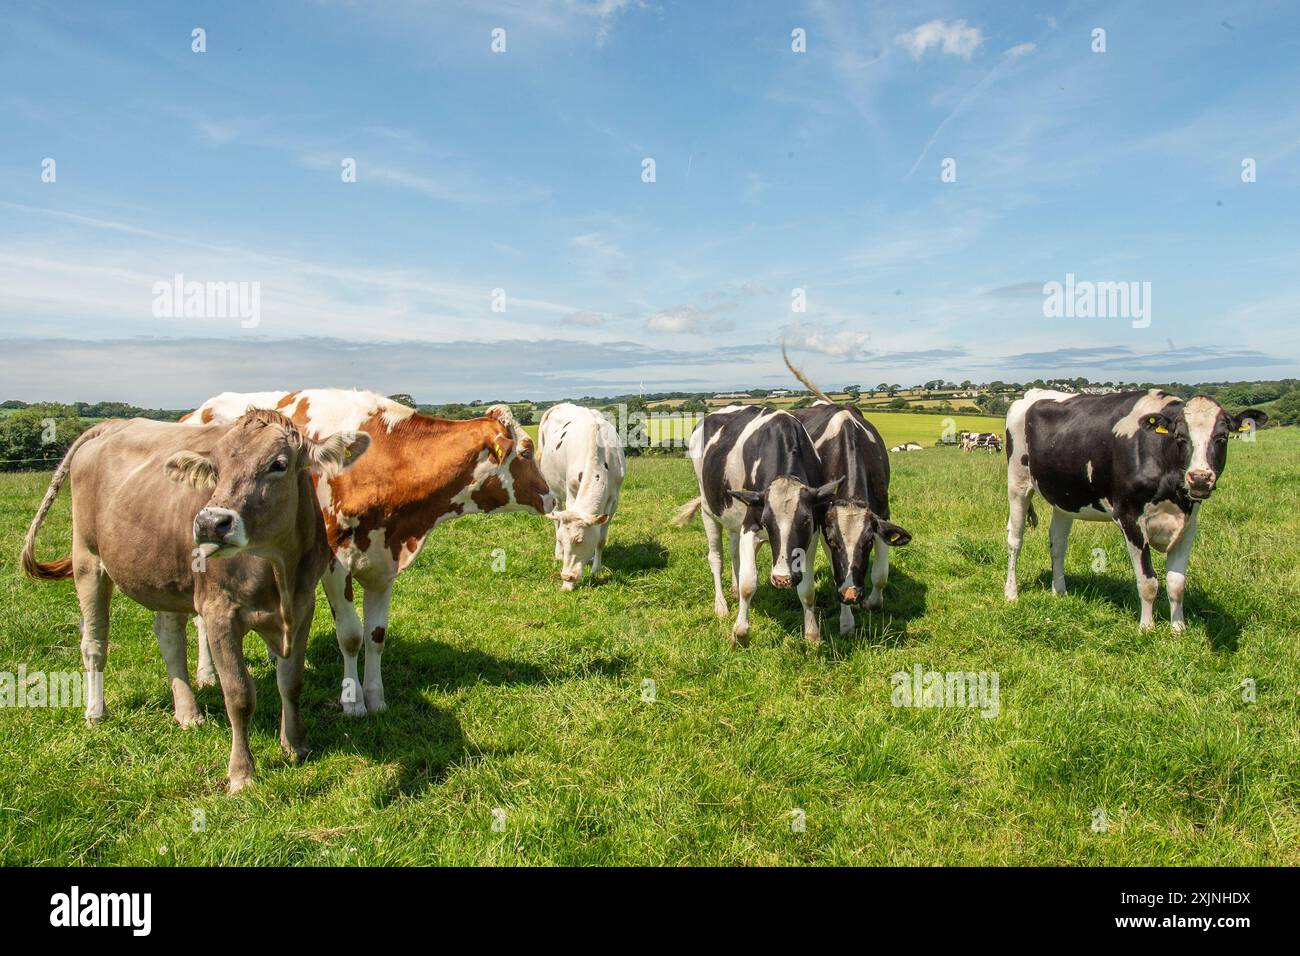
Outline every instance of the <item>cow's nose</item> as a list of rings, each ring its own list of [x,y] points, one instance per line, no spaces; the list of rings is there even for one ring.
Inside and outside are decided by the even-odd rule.
[[[541,514],[547,514],[553,511],[556,507],[557,499],[553,493],[547,491],[541,495]]]
[[[860,592],[858,588],[854,586],[849,586],[840,591],[840,596],[842,603],[849,604],[856,604],[860,599]]]
[[[579,575],[574,572],[566,572],[561,573],[562,580],[566,582],[575,582],[579,579]]]
[[[227,511],[215,511],[208,509],[202,509],[195,518],[194,527],[196,542],[203,543],[208,542],[219,543],[224,541],[234,527],[234,515]]]
[[[1187,479],[1189,487],[1192,491],[1207,494],[1213,490],[1217,478],[1213,471],[1205,469],[1197,469],[1187,472]]]
[[[770,579],[773,586],[779,588],[788,588],[792,586],[792,579],[790,575],[784,575],[772,574]]]

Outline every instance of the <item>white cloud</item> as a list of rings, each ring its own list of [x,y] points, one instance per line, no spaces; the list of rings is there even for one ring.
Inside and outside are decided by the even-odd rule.
[[[708,332],[725,332],[734,329],[734,322],[727,320],[720,320],[713,317],[715,313],[733,307],[727,303],[704,311],[692,305],[679,305],[653,314],[646,322],[647,331],[675,334],[689,334],[696,335]]]
[[[913,30],[898,34],[895,38],[895,43],[905,48],[914,59],[920,59],[931,47],[939,47],[943,52],[969,60],[976,49],[985,41],[979,28],[968,26],[964,19],[955,20],[950,23],[940,19],[935,19],[919,26]]]
[[[1012,47],[1005,51],[1005,55],[1012,58],[1018,58],[1032,52],[1036,49],[1036,44],[1032,42],[1026,42]]]
[[[810,351],[838,358],[851,359],[859,357],[867,351],[871,333],[842,327],[832,327],[801,321],[783,326],[778,332],[790,350]]]

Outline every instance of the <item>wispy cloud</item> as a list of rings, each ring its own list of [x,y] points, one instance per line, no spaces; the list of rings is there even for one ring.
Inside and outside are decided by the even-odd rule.
[[[980,28],[969,26],[963,18],[947,22],[941,19],[935,19],[921,25],[910,31],[898,34],[894,39],[896,44],[903,47],[915,59],[919,59],[930,49],[937,48],[948,54],[969,60],[975,51],[985,40]]]

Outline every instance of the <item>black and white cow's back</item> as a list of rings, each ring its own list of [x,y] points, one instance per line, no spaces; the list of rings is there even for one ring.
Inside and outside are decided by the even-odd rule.
[[[1266,420],[1267,414],[1252,410],[1233,415],[1211,399],[1200,395],[1187,400],[1154,389],[1143,392],[1081,395],[1033,389],[1010,407],[1006,422],[1009,502],[1007,600],[1017,598],[1016,565],[1026,521],[1034,519],[1030,498],[1037,491],[1054,508],[1050,532],[1054,592],[1065,594],[1064,557],[1070,526],[1075,519],[1113,521],[1123,530],[1138,584],[1143,629],[1153,625],[1153,603],[1158,588],[1150,553],[1152,549],[1167,553],[1167,580],[1173,629],[1182,630],[1185,577],[1201,502],[1208,500],[1225,466],[1228,434]]]

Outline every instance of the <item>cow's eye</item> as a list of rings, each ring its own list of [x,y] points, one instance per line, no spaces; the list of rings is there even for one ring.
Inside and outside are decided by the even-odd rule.
[[[287,471],[288,463],[286,459],[281,457],[278,457],[271,462],[268,468],[268,473],[282,473]]]

